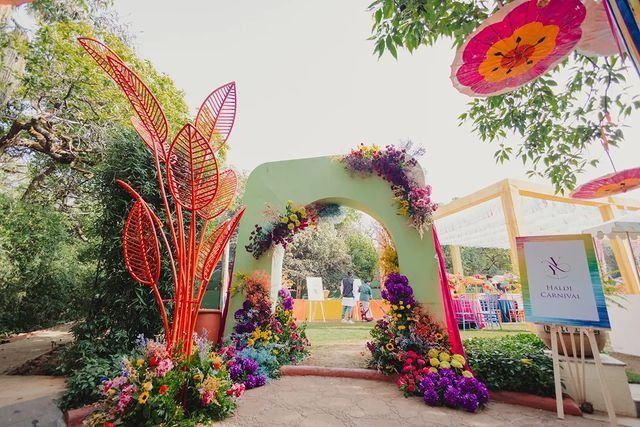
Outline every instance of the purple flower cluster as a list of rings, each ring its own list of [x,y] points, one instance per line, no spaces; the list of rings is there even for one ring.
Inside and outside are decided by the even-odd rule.
[[[281,288],[278,293],[278,296],[280,299],[283,309],[288,310],[293,310],[294,305],[294,301],[288,288]]]
[[[405,305],[409,304],[415,306],[416,303],[413,294],[413,290],[410,285],[407,277],[398,273],[391,272],[384,283],[385,288],[382,292],[381,297],[393,304],[398,304],[401,300]]]
[[[431,406],[439,406],[444,405],[453,408],[462,408],[469,412],[474,412],[482,405],[486,404],[489,399],[489,394],[486,386],[475,378],[471,377],[466,377],[458,375],[451,369],[441,369],[436,373],[429,373],[423,379],[420,385],[420,390],[423,395],[423,399],[425,403]]]
[[[254,359],[238,357],[233,359],[229,367],[229,373],[232,380],[237,383],[243,383],[246,389],[250,389],[262,386],[266,383],[266,377],[258,372],[259,365]]]
[[[368,147],[361,144],[358,149],[352,150],[350,154],[342,158],[346,169],[351,172],[362,175],[375,173],[386,181],[390,183],[394,196],[398,202],[401,214],[411,218],[411,225],[421,232],[425,226],[431,223],[433,213],[438,206],[431,201],[431,187],[421,185],[414,177],[414,170],[418,164],[416,157],[424,153],[420,149],[409,152],[410,144],[401,149],[389,144],[383,151],[375,147]]]

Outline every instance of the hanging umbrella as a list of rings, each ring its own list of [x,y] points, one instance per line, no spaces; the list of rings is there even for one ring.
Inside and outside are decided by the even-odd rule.
[[[608,56],[618,54],[619,50],[611,24],[604,5],[601,0],[585,0],[586,13],[586,17],[582,25],[582,36],[575,49],[580,53],[587,56]]]
[[[571,193],[572,198],[589,199],[605,197],[629,191],[640,187],[640,167],[612,173],[588,182],[580,186]]]
[[[6,5],[11,6],[18,6],[23,4],[32,2],[34,0],[0,0],[0,6]]]
[[[637,0],[604,0],[610,17],[619,36],[619,38],[632,61],[638,73],[640,74],[640,2]]]
[[[518,88],[536,79],[565,58],[575,47],[582,35],[581,25],[585,18],[586,10],[581,0],[515,0],[499,10],[484,22],[459,49],[453,62],[451,78],[455,87],[461,92],[473,96],[487,96],[501,94]]]

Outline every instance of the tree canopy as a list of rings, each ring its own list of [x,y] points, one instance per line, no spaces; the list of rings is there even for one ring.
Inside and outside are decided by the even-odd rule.
[[[528,176],[542,176],[550,180],[559,193],[575,187],[579,175],[588,167],[598,165],[598,159],[589,155],[587,151],[594,144],[601,142],[601,125],[610,145],[617,146],[624,138],[622,127],[633,111],[640,108],[640,98],[627,90],[628,66],[618,57],[592,58],[575,52],[543,77],[514,91],[496,96],[470,99],[467,111],[460,114],[460,122],[471,122],[474,132],[482,141],[496,143],[495,160],[499,163],[519,158],[528,168]],[[374,52],[380,55],[387,52],[397,59],[398,50],[405,47],[410,53],[423,46],[429,46],[444,38],[452,40],[454,48],[459,47],[470,34],[505,2],[501,0],[479,1],[457,0],[375,0],[369,7],[374,21],[371,38],[374,42]],[[609,113],[615,119],[610,124],[606,118]]]

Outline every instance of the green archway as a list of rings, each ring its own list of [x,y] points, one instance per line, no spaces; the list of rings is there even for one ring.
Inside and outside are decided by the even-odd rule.
[[[264,224],[263,212],[267,204],[283,210],[290,199],[296,204],[305,205],[319,201],[338,204],[361,210],[378,221],[387,229],[396,246],[401,273],[408,277],[419,302],[423,303],[436,320],[445,321],[434,243],[431,232],[425,232],[423,238],[407,224],[407,218],[399,215],[393,201],[393,194],[388,183],[374,175],[366,178],[351,176],[340,162],[332,156],[266,163],[259,166],[249,175],[243,200],[246,211],[240,223],[234,271],[244,273],[261,270],[271,274],[272,262],[271,252],[257,260],[244,249],[255,224]],[[242,305],[243,295],[235,295],[229,302],[225,336],[229,334],[233,326],[233,313]]]

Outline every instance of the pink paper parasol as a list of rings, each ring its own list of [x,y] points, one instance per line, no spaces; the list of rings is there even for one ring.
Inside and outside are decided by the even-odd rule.
[[[0,0],[0,6],[6,5],[11,6],[17,6],[28,3],[32,2],[34,0]]]
[[[607,56],[619,54],[619,49],[606,11],[604,5],[601,0],[585,0],[586,12],[586,17],[582,25],[583,35],[575,49],[580,53],[589,56]]]
[[[475,31],[458,51],[452,66],[451,78],[455,87],[461,92],[473,96],[489,96],[508,92],[536,79],[565,58],[575,47],[582,35],[581,25],[585,18],[586,10],[581,0],[552,0],[538,4],[538,0],[516,0],[502,8],[490,17]]]
[[[633,190],[640,187],[640,167],[612,173],[588,182],[578,187],[571,194],[571,198],[590,199],[605,197]]]

